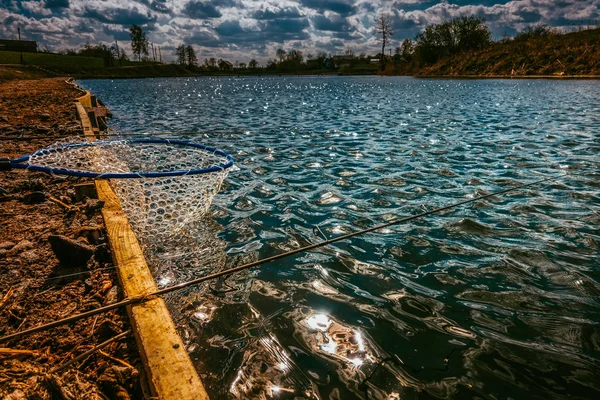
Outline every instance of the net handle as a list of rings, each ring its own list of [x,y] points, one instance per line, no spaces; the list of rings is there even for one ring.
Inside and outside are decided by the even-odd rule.
[[[111,178],[124,179],[145,178],[168,177],[203,174],[208,173],[222,171],[231,167],[234,162],[232,156],[219,149],[188,141],[168,139],[130,139],[132,140],[112,141],[101,141],[70,144],[58,147],[39,150],[31,155],[26,155],[9,161],[12,168],[23,168],[53,174],[81,177],[94,178]],[[27,164],[30,158],[35,156],[47,154],[70,148],[79,147],[92,147],[106,143],[129,143],[172,144],[197,148],[220,155],[226,158],[228,162],[217,165],[207,168],[159,172],[119,173],[100,173],[80,171],[75,171],[66,169],[46,167]]]

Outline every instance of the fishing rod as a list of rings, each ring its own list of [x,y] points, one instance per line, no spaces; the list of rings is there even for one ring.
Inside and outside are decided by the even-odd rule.
[[[559,179],[569,175],[565,173],[555,177],[548,177],[531,182],[518,185],[510,188],[465,200],[410,216],[393,220],[385,223],[330,239],[276,255],[238,266],[178,284],[160,289],[146,295],[138,296],[127,299],[102,307],[79,314],[22,331],[0,337],[0,342],[6,341],[63,325],[85,318],[113,310],[122,307],[141,303],[155,298],[161,295],[166,294],[205,282],[214,279],[229,275],[247,269],[266,264],[277,260],[325,246],[357,236],[407,222],[444,211],[491,197],[498,196],[524,188],[545,182]]]

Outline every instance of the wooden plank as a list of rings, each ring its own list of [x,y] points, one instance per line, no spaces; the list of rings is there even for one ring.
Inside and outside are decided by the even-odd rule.
[[[142,357],[152,395],[162,400],[208,400],[209,398],[177,331],[164,301],[160,298],[154,298],[139,305],[131,306],[127,309],[140,353]],[[141,247],[124,213],[119,200],[107,180],[96,180],[95,184],[99,199],[105,202],[102,212],[113,257],[125,297],[141,296],[155,291],[157,287],[145,260]],[[77,109],[88,140],[95,140],[91,127],[91,123],[83,106],[76,100]]]
[[[142,304],[128,308],[133,330],[143,359],[153,394],[163,400],[208,399],[208,396],[193,366],[164,302],[161,298],[156,298]],[[97,180],[96,185],[99,199],[106,202],[102,211],[115,264],[119,266],[118,270],[125,297],[139,296],[156,290],[156,284],[148,268],[137,240],[114,192],[106,180]]]
[[[89,134],[93,134],[92,125],[90,120],[83,106],[79,101],[75,101],[75,103],[79,119],[81,121],[84,133],[84,134],[88,135]]]

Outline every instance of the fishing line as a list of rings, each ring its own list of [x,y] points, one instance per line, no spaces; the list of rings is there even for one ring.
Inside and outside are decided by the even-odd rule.
[[[389,222],[327,240],[319,243],[309,245],[293,250],[211,274],[185,282],[161,289],[146,295],[133,297],[125,300],[56,321],[11,334],[0,337],[0,342],[20,337],[45,330],[109,311],[114,309],[147,301],[161,295],[176,291],[227,275],[294,255],[322,247],[357,236],[424,217],[430,215],[488,198],[501,195],[548,181],[556,180],[565,177],[566,173],[562,175],[554,177],[548,177],[502,190],[455,203],[418,214],[393,220]]]

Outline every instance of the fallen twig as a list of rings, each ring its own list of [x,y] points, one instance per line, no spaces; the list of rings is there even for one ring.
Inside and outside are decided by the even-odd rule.
[[[40,354],[40,352],[36,350],[28,350],[18,349],[4,348],[0,348],[0,356],[5,355],[30,355],[34,356]]]
[[[0,310],[2,310],[6,305],[16,290],[18,288],[13,286],[9,289],[0,302]]]
[[[124,337],[131,333],[133,331],[129,330],[119,334],[115,336],[87,351],[67,362],[57,367],[50,372],[55,373],[71,365],[76,362],[86,358],[95,352],[105,347],[111,343]]]
[[[133,366],[123,360],[120,359],[112,356],[101,350],[98,350],[98,353],[111,360],[115,362],[119,363],[124,366],[132,369],[136,369]]]
[[[50,196],[49,195],[48,200],[49,200],[68,210],[72,209],[73,208],[69,205],[54,197]]]

